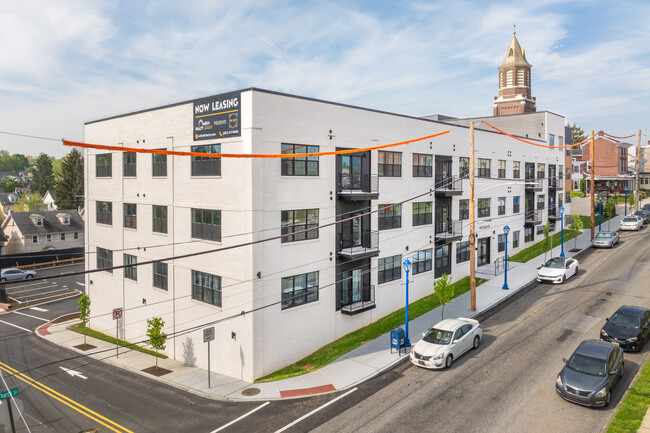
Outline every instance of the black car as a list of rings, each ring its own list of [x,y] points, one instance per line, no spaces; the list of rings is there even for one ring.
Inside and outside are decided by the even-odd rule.
[[[623,375],[624,361],[624,353],[621,348],[610,343],[597,340],[584,340],[568,360],[564,359],[565,365],[556,379],[556,393],[568,401],[587,406],[600,407],[609,405],[613,387]]]
[[[641,351],[645,342],[650,337],[650,310],[641,307],[629,306],[621,306],[607,321],[600,332],[600,339],[614,344],[620,346],[623,350],[630,351],[636,350]]]
[[[634,214],[640,217],[644,220],[644,224],[649,224],[650,222],[650,211],[642,210],[641,210],[634,212]]]
[[[650,213],[650,203],[648,203],[643,206],[642,210]]]

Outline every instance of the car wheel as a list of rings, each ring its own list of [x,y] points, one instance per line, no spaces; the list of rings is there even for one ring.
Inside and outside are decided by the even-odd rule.
[[[24,278],[26,279],[30,279],[34,277],[33,275],[29,274]]]
[[[8,280],[6,278],[2,278],[1,280],[0,278],[0,282],[5,282]]]
[[[562,279],[562,283],[566,282],[567,276],[566,278],[566,274],[564,274]]]
[[[606,396],[605,406],[609,406],[611,397],[611,392],[608,392]]]
[[[478,348],[480,344],[480,340],[479,336],[475,336],[473,343],[473,349],[478,349]]]
[[[453,363],[453,355],[451,354],[450,353],[446,359],[446,363],[445,364],[446,368],[451,368],[451,367]]]
[[[576,266],[574,275],[578,275],[579,270],[580,269]]]
[[[624,364],[622,364],[620,369],[619,372],[619,379],[623,377],[624,369]]]

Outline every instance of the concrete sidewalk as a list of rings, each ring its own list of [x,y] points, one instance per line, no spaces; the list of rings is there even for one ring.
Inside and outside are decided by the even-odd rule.
[[[406,354],[391,353],[388,334],[383,335],[342,356],[330,364],[318,370],[299,376],[267,383],[251,383],[218,374],[210,374],[211,387],[208,387],[208,371],[185,365],[181,362],[169,359],[159,359],[159,366],[172,371],[158,378],[142,371],[156,362],[152,356],[122,348],[117,358],[115,345],[88,337],[88,343],[98,348],[85,352],[73,347],[83,343],[83,336],[66,329],[72,322],[57,324],[46,324],[38,329],[37,334],[54,343],[72,349],[108,363],[205,397],[230,400],[270,400],[304,396],[336,391],[352,387],[407,359]],[[474,317],[496,305],[534,281],[537,267],[544,262],[544,254],[525,263],[511,262],[508,272],[508,283],[510,290],[503,290],[503,274],[495,277],[493,264],[480,268],[476,276],[490,280],[477,288],[477,312],[470,312],[470,294],[466,293],[456,298],[445,307],[445,317]],[[409,332],[413,345],[427,328],[441,320],[441,308],[439,307],[409,322]],[[564,246],[565,255],[572,256],[579,253],[571,252],[577,243],[577,250],[584,250],[590,246],[590,230],[585,230],[577,239],[566,242]],[[619,229],[620,215],[611,220],[611,230]],[[559,255],[560,249],[559,245],[552,250],[555,255]]]

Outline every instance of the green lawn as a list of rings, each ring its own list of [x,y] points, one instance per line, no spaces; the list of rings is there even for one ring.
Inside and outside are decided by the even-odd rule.
[[[606,433],[632,433],[638,430],[650,404],[650,364],[648,362],[642,371],[633,387],[629,391],[622,403],[617,413],[608,428]]]
[[[300,375],[320,368],[324,366],[365,343],[391,331],[404,323],[406,309],[402,308],[361,329],[348,334],[337,340],[325,346],[303,359],[271,374],[257,380],[255,382],[265,382],[278,380]],[[409,319],[412,320],[432,310],[440,305],[435,292],[419,300],[409,304]],[[453,284],[454,288],[454,298],[470,290],[469,277],[465,277]],[[482,284],[488,280],[476,278],[476,286]],[[314,366],[308,370],[301,368],[306,365]],[[388,338],[386,344],[387,348],[389,344]]]
[[[86,334],[87,336],[114,344],[116,344],[116,339],[112,337],[94,330],[90,328],[86,328],[84,333],[84,328],[81,323],[69,329],[80,334]],[[156,352],[128,342],[120,340],[119,343],[120,347],[123,347],[134,350],[164,359],[169,358],[165,355]]]

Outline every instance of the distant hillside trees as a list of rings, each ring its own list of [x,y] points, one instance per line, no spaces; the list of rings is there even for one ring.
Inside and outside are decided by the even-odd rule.
[[[43,196],[45,195],[47,191],[53,188],[55,181],[53,166],[51,157],[44,153],[42,153],[36,158],[33,173],[33,180],[31,188],[33,192]]]
[[[25,155],[19,154],[10,155],[8,151],[4,150],[0,150],[0,171],[12,171],[18,174],[20,172],[25,171],[30,165],[28,158]]]
[[[76,149],[72,149],[68,155],[61,160],[61,171],[54,188],[55,196],[55,202],[58,209],[62,210],[77,209],[78,206],[83,203],[84,185],[84,161],[80,152]]]

